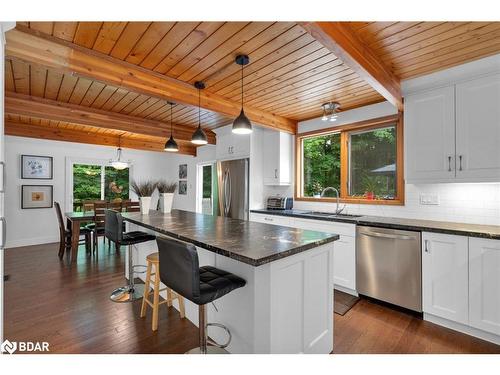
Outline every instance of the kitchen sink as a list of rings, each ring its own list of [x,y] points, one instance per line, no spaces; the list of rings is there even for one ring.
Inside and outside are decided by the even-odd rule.
[[[334,218],[338,217],[339,218],[355,218],[363,216],[361,215],[343,214],[341,213],[337,214],[329,212],[309,211],[305,213],[303,215],[321,217]]]

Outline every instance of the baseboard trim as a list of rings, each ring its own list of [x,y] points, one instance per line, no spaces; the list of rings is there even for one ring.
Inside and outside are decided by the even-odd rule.
[[[500,336],[487,332],[456,322],[430,314],[424,312],[423,319],[432,323],[443,326],[450,329],[487,341],[491,342],[495,344],[500,345]]]
[[[358,293],[354,290],[352,290],[352,289],[337,285],[334,285],[334,289],[335,289],[340,291],[354,296],[359,297]]]
[[[20,247],[44,244],[59,242],[59,236],[48,236],[48,237],[26,238],[21,239],[17,240],[7,240],[5,248],[7,249]]]

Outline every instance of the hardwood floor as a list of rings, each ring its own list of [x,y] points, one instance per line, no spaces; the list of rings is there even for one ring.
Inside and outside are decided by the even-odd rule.
[[[77,264],[72,267],[57,258],[58,244],[48,244],[5,250],[5,272],[11,276],[5,284],[4,329],[5,338],[15,341],[49,341],[51,353],[182,353],[198,345],[198,329],[186,319],[181,319],[177,311],[164,305],[160,308],[159,330],[155,333],[151,331],[151,313],[144,319],[139,318],[141,301],[130,304],[112,303],[109,299],[110,291],[124,283],[124,248],[119,255],[112,248],[110,252],[101,245],[98,258],[87,257],[83,248],[79,252]],[[362,299],[344,316],[335,315],[335,353],[500,353],[500,346],[485,342],[421,320],[411,315]]]

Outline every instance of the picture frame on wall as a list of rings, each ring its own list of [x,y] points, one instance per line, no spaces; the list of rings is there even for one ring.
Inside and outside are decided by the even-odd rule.
[[[24,209],[49,208],[53,207],[53,185],[21,185],[21,208]]]
[[[21,155],[21,179],[34,179],[51,180],[53,177],[53,158],[49,156],[25,155]]]
[[[179,181],[179,185],[178,192],[179,195],[187,195],[187,181]]]
[[[179,179],[187,179],[187,164],[180,164],[179,167]]]

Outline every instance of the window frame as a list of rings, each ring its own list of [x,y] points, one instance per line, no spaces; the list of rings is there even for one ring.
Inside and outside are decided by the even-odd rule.
[[[302,196],[303,188],[303,160],[302,143],[303,139],[318,136],[334,133],[340,133],[341,139],[341,149],[340,156],[341,160],[340,191],[340,202],[344,203],[359,204],[386,205],[405,205],[404,160],[404,139],[403,118],[402,113],[395,115],[386,116],[374,119],[322,129],[302,133],[295,135],[295,185],[294,200],[299,201],[324,202],[336,202],[336,198],[326,197],[322,198],[306,197]],[[348,191],[349,159],[349,149],[348,140],[351,133],[373,130],[387,127],[394,123],[396,130],[396,198],[391,200],[375,199],[369,199],[350,196]]]

